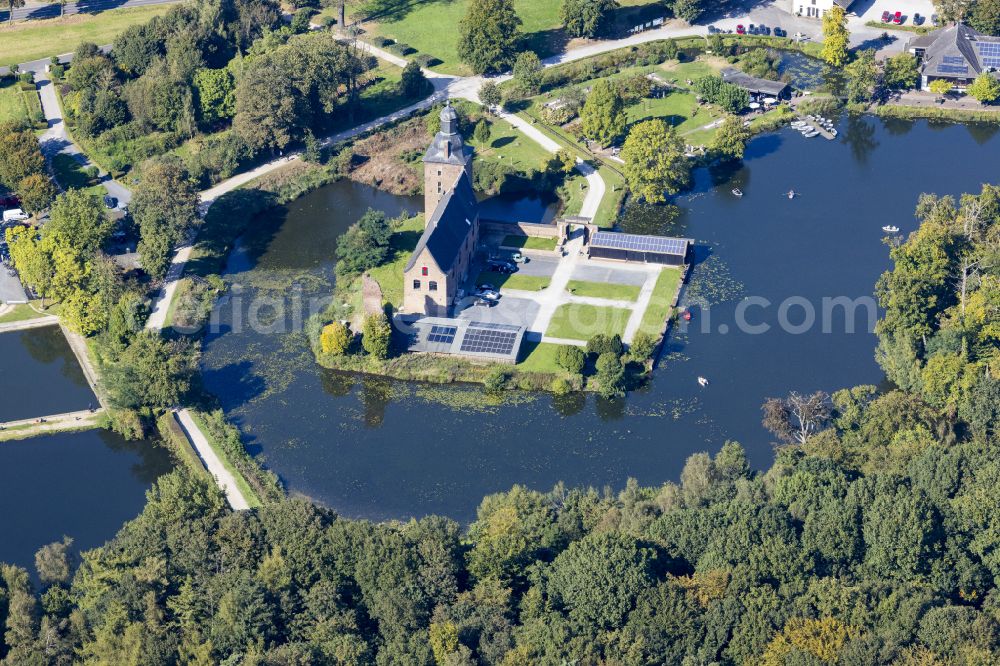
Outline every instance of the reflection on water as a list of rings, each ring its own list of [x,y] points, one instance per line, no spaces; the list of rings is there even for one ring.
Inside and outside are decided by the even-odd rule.
[[[251,450],[263,453],[291,490],[327,503],[346,515],[381,518],[440,513],[469,520],[482,496],[520,483],[543,490],[561,479],[568,484],[621,487],[630,475],[649,485],[677,478],[687,456],[701,450],[715,451],[729,438],[743,443],[754,466],[767,466],[773,454],[769,436],[760,425],[760,406],[768,396],[880,382],[882,374],[873,359],[875,337],[869,332],[846,333],[844,317],[835,318],[832,333],[782,331],[779,303],[798,296],[811,305],[831,297],[867,298],[889,262],[880,227],[892,223],[907,233],[915,228],[913,209],[921,191],[955,194],[979,188],[981,181],[1000,171],[1000,149],[960,125],[907,124],[907,131],[871,118],[844,119],[839,140],[805,139],[789,129],[753,140],[741,166],[696,170],[692,191],[674,200],[678,211],[660,217],[652,208],[635,217],[636,225],[696,239],[696,265],[683,299],[695,312],[691,324],[677,328],[651,384],[623,399],[607,401],[591,396],[512,395],[495,405],[477,387],[422,385],[332,372],[316,367],[302,334],[261,335],[242,329],[208,337],[204,357],[205,381],[247,436]],[[371,205],[395,215],[401,209],[417,210],[417,200],[393,197],[354,183],[340,182],[288,205],[280,228],[261,227],[267,242],[248,240],[261,250],[241,265],[231,264],[229,278],[252,292],[259,290],[287,299],[287,284],[301,282],[304,296],[330,292],[336,238]],[[741,304],[752,298],[771,303],[749,311],[753,322],[771,329],[765,334],[742,333],[737,325]],[[710,387],[699,387],[697,376],[709,377]],[[745,192],[743,199],[730,194],[735,185]],[[791,188],[801,195],[792,201],[784,195]],[[942,160],[955,167],[941,171]]]
[[[171,469],[172,463],[166,449],[150,441],[130,442],[111,432],[95,430],[78,433],[57,434],[0,444],[0,505],[7,509],[0,513],[0,561],[14,563],[31,569],[37,548],[67,536],[74,538],[74,549],[83,550],[101,545],[118,531],[123,523],[139,514],[144,504],[146,491],[157,478]]]
[[[0,422],[34,418],[82,410],[97,401],[73,352],[58,325],[0,334],[0,376],[17,379],[17,390],[6,390],[0,403]]]
[[[518,193],[504,193],[483,200],[480,205],[480,214],[483,219],[512,222],[523,222],[545,224],[552,223],[558,211],[559,201],[554,195],[546,193],[522,192]]]

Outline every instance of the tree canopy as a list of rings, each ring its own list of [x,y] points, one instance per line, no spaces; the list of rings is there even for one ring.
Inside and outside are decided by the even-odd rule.
[[[493,74],[502,72],[512,67],[522,40],[520,29],[522,22],[514,9],[512,0],[471,0],[465,15],[461,20],[458,27],[459,32],[458,51],[459,57],[478,74]]]
[[[690,173],[690,167],[685,152],[683,141],[672,127],[668,127],[662,120],[656,119],[636,124],[630,131],[621,152],[624,163],[623,170],[630,188],[633,193],[651,203],[664,202],[667,194],[675,194],[688,184]]]

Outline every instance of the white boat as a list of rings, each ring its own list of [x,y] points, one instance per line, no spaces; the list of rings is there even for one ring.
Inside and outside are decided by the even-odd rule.
[[[810,131],[802,134],[806,138],[813,138],[819,135],[819,132],[814,129]]]
[[[741,197],[743,196],[743,192],[738,188],[734,188],[732,191],[732,194],[737,197]]]
[[[829,131],[832,136],[835,137],[838,135],[838,131],[836,129],[832,128]]]
[[[900,229],[896,226],[888,225],[882,227],[883,231],[889,234],[893,234],[897,233]]]
[[[797,195],[797,194],[794,190],[790,190],[786,195],[788,199],[794,199]]]
[[[700,386],[704,387],[708,385],[710,383],[709,382],[706,378],[699,376],[697,380]]]
[[[806,126],[808,124],[804,121],[799,120],[791,122],[791,126],[794,128],[798,128]]]

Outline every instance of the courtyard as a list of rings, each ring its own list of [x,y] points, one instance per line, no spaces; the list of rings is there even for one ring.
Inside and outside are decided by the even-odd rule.
[[[591,337],[598,334],[617,335],[628,345],[640,330],[656,337],[669,314],[681,275],[681,267],[625,262],[588,258],[584,251],[582,233],[577,232],[567,244],[565,252],[525,251],[528,262],[518,264],[518,271],[509,275],[490,271],[483,259],[474,267],[463,291],[468,295],[457,303],[455,317],[463,319],[525,327],[526,342],[584,346]],[[494,287],[501,296],[494,304],[488,305],[474,296],[476,288],[484,285]],[[661,272],[671,278],[666,281],[669,293],[661,286]],[[494,258],[509,258],[512,254],[500,252]],[[650,315],[656,315],[658,321],[651,324]]]

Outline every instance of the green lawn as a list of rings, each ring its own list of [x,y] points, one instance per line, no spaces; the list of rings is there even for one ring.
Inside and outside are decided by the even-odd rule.
[[[379,283],[382,291],[383,301],[392,305],[397,309],[401,306],[403,298],[403,274],[406,263],[415,248],[424,228],[424,216],[417,216],[406,221],[393,233],[390,242],[393,252],[389,261],[382,265],[369,271],[370,276]],[[360,295],[361,291],[359,287],[356,292]]]
[[[81,14],[61,19],[35,20],[0,27],[0,63],[20,63],[72,52],[78,44],[85,41],[100,44],[110,43],[117,35],[130,26],[148,21],[152,17],[165,14],[172,5],[165,4],[144,7],[117,9],[94,14]]]
[[[641,290],[641,286],[611,283],[570,280],[566,287],[568,291],[577,296],[633,301],[637,300]]]
[[[55,172],[56,181],[65,189],[85,189],[97,196],[103,196],[107,191],[99,184],[91,185],[89,177],[84,173],[81,165],[70,155],[61,153],[54,156],[52,160],[52,166]]]
[[[32,111],[40,110],[40,104],[37,93],[34,88],[27,90],[22,90],[14,78],[6,77],[0,81],[0,123],[8,121],[20,121],[30,119]]]
[[[517,235],[506,235],[501,243],[503,246],[520,248],[532,250],[546,250],[551,251],[555,250],[557,238],[536,237]]]
[[[467,137],[467,143],[475,149],[473,168],[486,161],[501,162],[522,172],[540,168],[542,164],[552,158],[552,154],[504,120],[496,118],[490,119],[491,133],[489,140],[482,143],[478,142],[472,137]]]
[[[425,0],[421,2],[398,2],[394,0],[368,0],[367,7],[374,11],[379,5],[388,8],[379,16],[375,10],[372,17],[378,22],[374,27],[374,33],[409,45],[421,53],[433,56],[443,62],[436,69],[444,73],[465,75],[472,72],[459,60],[457,50],[458,32],[457,27],[467,11],[469,0]],[[514,7],[522,22],[521,30],[526,36],[526,46],[543,57],[554,53],[565,40],[561,27],[560,14],[561,0],[513,0]],[[619,4],[624,7],[654,4],[656,0],[620,0]]]
[[[476,279],[476,285],[490,284],[497,288],[504,289],[511,289],[529,291],[538,291],[549,286],[550,279],[547,277],[522,275],[517,273],[510,275],[503,274],[490,271],[482,271]]]
[[[553,373],[566,373],[556,362],[556,351],[565,345],[539,342],[526,342],[522,344],[522,358],[517,365],[518,369],[532,372]]]
[[[600,334],[610,335],[615,334],[622,335],[632,311],[624,308],[604,307],[578,303],[568,303],[560,306],[555,312],[545,335],[558,338],[581,340],[588,340],[595,335]]]
[[[41,317],[48,316],[48,313],[43,314],[38,312],[31,308],[29,304],[16,304],[14,309],[0,316],[0,323],[7,323],[25,321]]]
[[[662,98],[647,98],[625,107],[629,123],[633,124],[656,118],[662,119],[682,134],[686,132],[698,129],[724,115],[720,110],[698,105],[695,95],[689,92],[675,91]]]
[[[661,271],[653,291],[652,297],[640,324],[639,330],[657,337],[661,332],[664,324],[671,312],[673,299],[678,287],[682,272],[680,269],[665,267]]]

